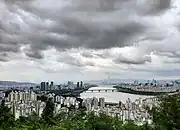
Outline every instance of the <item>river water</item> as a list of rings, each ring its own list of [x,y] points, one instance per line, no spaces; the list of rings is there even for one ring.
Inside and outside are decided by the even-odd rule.
[[[140,98],[143,99],[152,97],[153,96],[148,96],[138,95],[125,93],[119,92],[84,92],[80,94],[80,97],[83,98],[92,98],[94,97],[99,98],[103,97],[105,98],[105,102],[118,103],[120,101],[125,103],[128,99],[128,97],[131,101],[135,101],[135,100]],[[111,88],[114,86],[110,85],[99,85],[100,88]],[[92,87],[91,90],[93,89]]]

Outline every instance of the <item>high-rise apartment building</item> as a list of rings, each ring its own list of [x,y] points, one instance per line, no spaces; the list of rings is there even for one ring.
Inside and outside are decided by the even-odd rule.
[[[54,84],[53,80],[52,82],[51,80],[50,86],[53,86]]]
[[[50,85],[49,82],[41,82],[40,89],[41,91],[45,91],[52,90],[52,89],[54,85],[55,84],[51,81]]]
[[[55,82],[51,81],[49,86],[49,90],[54,90],[54,83]]]
[[[45,91],[49,90],[49,82],[46,82]]]
[[[22,101],[36,101],[37,100],[37,96],[33,91],[19,92],[13,92],[12,90],[12,92],[8,94],[8,96],[7,100],[10,102],[17,101],[17,102]]]
[[[102,108],[106,107],[105,106],[105,98],[99,98],[99,106]]]
[[[94,96],[92,103],[93,107],[96,109],[98,106],[98,98],[95,98]]]
[[[79,90],[80,87],[79,82],[77,82],[77,87]]]
[[[45,82],[41,82],[40,89],[41,91],[45,91],[46,85],[46,83]]]
[[[83,82],[81,80],[80,84],[80,88],[83,88]]]

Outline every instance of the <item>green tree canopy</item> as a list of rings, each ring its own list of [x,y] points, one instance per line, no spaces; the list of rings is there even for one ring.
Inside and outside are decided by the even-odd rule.
[[[42,114],[42,118],[45,124],[52,125],[56,124],[55,123],[54,119],[53,121],[54,115],[54,113],[55,105],[52,100],[52,98],[48,98],[47,103],[46,101],[46,105],[44,109]]]
[[[153,119],[154,124],[156,128],[154,129],[157,129],[172,130],[176,129],[180,130],[180,96],[178,93],[177,95],[173,95],[169,96],[169,95],[159,97],[158,105],[153,107],[154,108],[150,111],[149,111]]]
[[[0,129],[7,130],[9,130],[14,124],[14,117],[12,113],[11,112],[11,108],[9,108],[6,106],[5,105],[5,101],[3,100],[0,106]]]

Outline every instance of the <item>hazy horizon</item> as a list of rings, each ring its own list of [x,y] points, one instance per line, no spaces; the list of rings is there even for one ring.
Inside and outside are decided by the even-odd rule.
[[[53,81],[55,85],[56,84],[67,84],[68,81],[72,81],[75,85],[77,82],[83,81],[85,83],[94,83],[98,85],[101,85],[105,83],[106,84],[113,83],[111,84],[116,83],[134,83],[135,80],[136,80],[140,83],[144,83],[145,82],[150,81],[150,82],[154,80],[159,81],[169,81],[180,80],[180,79],[115,79],[110,79],[110,83],[109,80],[109,79],[93,80],[86,80],[88,81],[81,80],[73,81],[69,79],[70,80],[67,80],[63,82],[51,80],[42,80],[37,82],[33,82],[26,80],[28,81],[24,81],[10,80],[0,80],[0,82],[11,82],[26,83],[31,83],[40,84],[42,82],[49,82]]]

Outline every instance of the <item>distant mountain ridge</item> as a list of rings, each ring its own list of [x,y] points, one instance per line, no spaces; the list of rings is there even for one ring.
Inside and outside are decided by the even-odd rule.
[[[0,81],[0,85],[5,85],[9,86],[18,85],[38,85],[35,83],[28,82],[24,82],[10,81]]]

